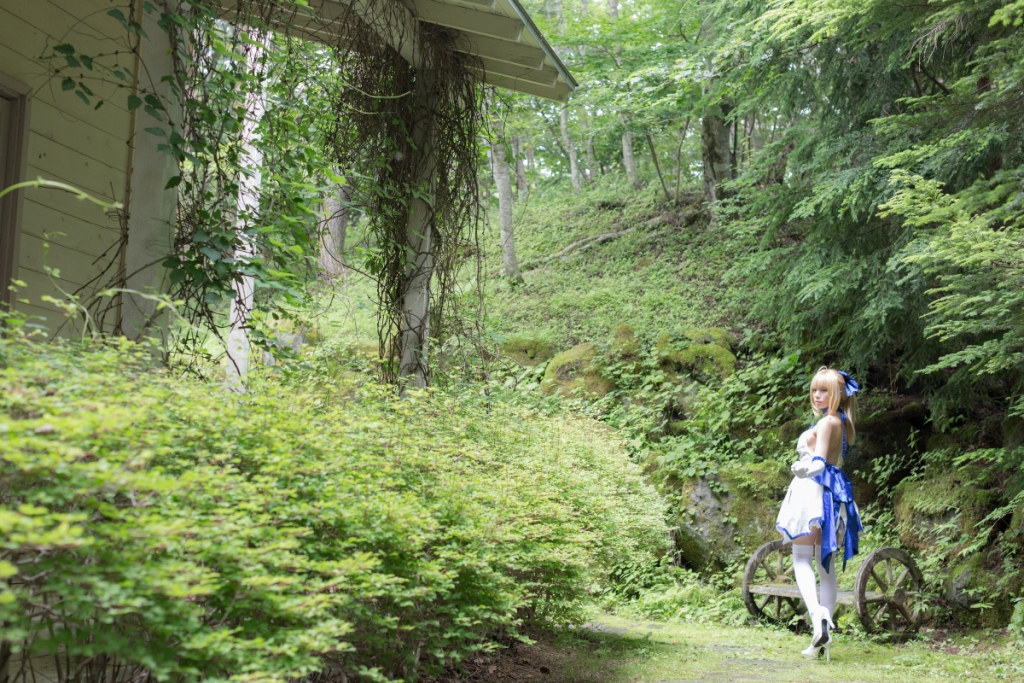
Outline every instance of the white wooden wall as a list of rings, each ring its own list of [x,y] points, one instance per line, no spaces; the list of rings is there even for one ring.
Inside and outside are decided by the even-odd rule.
[[[77,79],[84,73],[87,85],[106,101],[98,111],[85,104],[71,91],[62,91],[60,79],[49,77],[39,59],[56,45],[68,42],[80,51],[94,55],[121,50],[120,63],[130,74],[136,71],[135,57],[129,53],[124,30],[107,12],[120,5],[127,15],[127,2],[113,3],[109,0],[0,0],[0,72],[31,87],[28,151],[28,165],[23,174],[25,179],[44,178],[66,182],[105,200],[124,202],[128,186],[132,117],[126,106],[127,91],[104,83],[83,67],[67,72]],[[122,230],[117,219],[96,206],[55,190],[28,189],[24,196],[17,278],[29,285],[17,297],[30,299],[31,304],[15,304],[20,311],[47,318],[47,326],[54,330],[61,322],[61,315],[52,305],[41,302],[41,295],[61,296],[44,271],[44,264],[61,272],[55,283],[68,292],[76,291],[101,272],[115,254]],[[44,261],[44,236],[48,234],[50,247]]]

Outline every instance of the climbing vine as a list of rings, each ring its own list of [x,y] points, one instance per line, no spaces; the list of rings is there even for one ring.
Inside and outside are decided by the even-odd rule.
[[[416,41],[416,68],[388,40],[401,7],[385,0],[341,7],[341,15],[325,18],[301,0],[241,0],[227,16],[218,4],[201,0],[121,1],[107,12],[122,26],[124,50],[101,55],[83,53],[70,43],[58,45],[44,57],[54,77],[90,107],[104,106],[92,79],[117,84],[129,111],[141,112],[163,125],[139,131],[135,145],[154,145],[176,161],[178,172],[166,186],[179,192],[173,251],[162,263],[192,325],[181,342],[185,349],[198,353],[209,330],[217,334],[228,326],[227,303],[238,299],[240,284],[250,278],[257,294],[245,317],[250,339],[270,345],[266,333],[276,319],[291,316],[315,283],[322,197],[340,174],[353,185],[352,202],[365,209],[371,238],[363,251],[363,269],[378,282],[379,336],[384,378],[394,379],[400,350],[403,301],[415,272],[409,220],[412,198],[427,199],[431,233],[426,256],[431,301],[430,336],[442,340],[456,317],[456,274],[464,259],[477,253],[478,192],[476,184],[478,87],[466,67],[468,58],[454,50],[455,33],[442,28],[422,28]],[[174,68],[152,88],[135,88],[128,58],[137,59],[142,41],[150,39],[143,27],[147,16],[169,37]],[[257,204],[238,202],[239,193],[249,191],[256,172],[262,173]],[[425,118],[430,127],[431,156],[412,133]],[[260,168],[251,168],[246,143],[264,160]],[[431,186],[424,185],[426,162],[437,172]],[[126,273],[121,269],[109,285],[122,286]],[[417,89],[425,90],[427,109],[420,105]],[[250,140],[242,140],[247,123],[253,130]]]

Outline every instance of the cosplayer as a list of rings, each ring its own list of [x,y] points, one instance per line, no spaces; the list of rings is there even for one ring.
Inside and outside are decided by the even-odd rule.
[[[814,657],[823,653],[830,660],[832,617],[837,597],[836,552],[843,547],[843,564],[858,551],[858,533],[862,530],[850,480],[839,468],[848,448],[855,440],[855,394],[860,387],[847,373],[822,367],[812,379],[810,395],[811,405],[818,422],[799,437],[797,451],[800,458],[791,468],[795,475],[777,517],[776,527],[781,532],[784,543],[792,543],[794,578],[809,615],[813,629],[811,645],[803,651],[805,657]],[[815,556],[821,585],[819,601],[814,564]]]

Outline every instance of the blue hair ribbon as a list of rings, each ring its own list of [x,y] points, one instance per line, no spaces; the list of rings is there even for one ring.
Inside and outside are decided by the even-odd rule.
[[[861,389],[858,382],[851,377],[846,371],[838,371],[838,374],[844,379],[845,385],[845,392],[847,396],[851,396]]]

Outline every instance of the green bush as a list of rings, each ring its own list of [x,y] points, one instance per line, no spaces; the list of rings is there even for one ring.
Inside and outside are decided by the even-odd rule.
[[[0,340],[4,411],[0,459],[0,616],[5,644],[34,653],[63,653],[84,681],[116,662],[162,679],[281,681],[319,672],[331,680],[414,678],[487,646],[495,634],[514,633],[525,620],[558,624],[578,620],[589,589],[604,584],[614,564],[626,557],[656,556],[665,550],[664,510],[611,433],[585,419],[436,392],[415,394],[402,401],[363,377],[323,392],[313,376],[291,375],[290,383],[255,377],[245,396],[152,367],[150,351],[129,344],[76,347]]]

